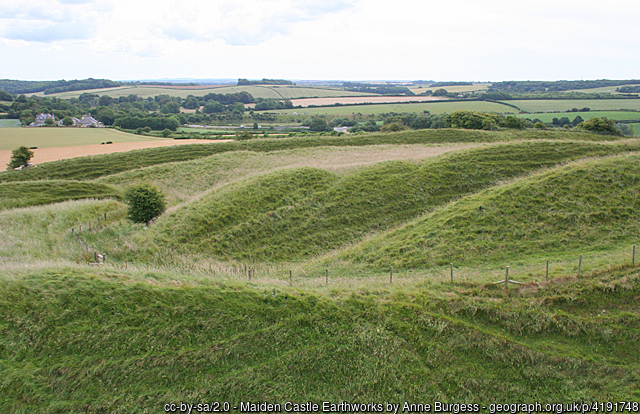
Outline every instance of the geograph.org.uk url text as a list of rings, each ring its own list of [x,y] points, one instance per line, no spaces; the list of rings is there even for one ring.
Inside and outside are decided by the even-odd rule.
[[[245,401],[238,404],[232,404],[228,402],[194,403],[179,402],[164,405],[164,411],[174,413],[206,413],[219,412],[226,413],[230,412],[247,413],[269,412],[273,413],[286,412],[299,413],[303,412],[360,413],[450,413],[455,414],[485,412],[493,414],[540,413],[561,414],[578,413],[582,414],[593,413],[638,413],[640,409],[638,401],[550,403],[541,403],[537,402],[529,403],[479,404],[442,403],[437,401],[430,403],[392,403],[388,402],[378,403],[374,402],[366,403],[352,403],[344,401],[338,403],[330,402],[290,402],[276,403],[261,401]]]

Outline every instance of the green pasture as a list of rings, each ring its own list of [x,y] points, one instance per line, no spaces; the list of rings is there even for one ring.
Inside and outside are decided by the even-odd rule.
[[[559,112],[547,113],[525,114],[518,114],[516,117],[532,119],[539,119],[543,122],[548,123],[552,122],[553,118],[559,118],[566,117],[573,121],[577,115],[585,120],[596,117],[606,117],[606,118],[618,121],[623,120],[640,120],[640,111],[590,111],[588,112]]]
[[[260,111],[265,112],[292,114],[295,112],[300,116],[311,115],[338,115],[367,114],[377,114],[394,112],[399,113],[422,113],[426,110],[433,114],[451,113],[460,110],[466,110],[487,112],[510,113],[518,113],[517,109],[499,103],[479,101],[458,101],[454,102],[444,101],[438,101],[434,102],[428,102],[401,104],[348,105],[330,107],[304,108],[297,108],[284,110]]]
[[[634,129],[635,136],[640,136],[640,123],[634,123],[630,124],[633,125]]]
[[[565,92],[572,92],[593,93],[607,93],[618,94],[620,93],[615,90],[620,87],[627,86],[638,86],[638,84],[631,84],[633,85],[628,85],[610,86],[595,88],[583,89],[579,89],[567,91]]]
[[[10,119],[0,119],[0,128],[12,128],[19,127],[21,126],[21,122],[20,120]]]
[[[558,99],[556,100],[511,100],[506,102],[517,106],[524,111],[531,112],[562,112],[576,108],[580,109],[586,107],[592,110],[640,110],[640,99],[620,99],[564,100]]]
[[[143,98],[154,97],[158,95],[167,95],[185,98],[189,95],[198,96],[203,96],[210,93],[226,94],[242,92],[249,92],[254,98],[277,99],[284,99],[320,97],[355,96],[365,96],[368,94],[346,91],[332,88],[266,85],[258,85],[199,87],[190,88],[170,87],[156,87],[140,85],[141,86],[125,86],[117,88],[98,89],[78,91],[64,92],[47,96],[63,98],[76,98],[83,93],[91,93],[110,96],[114,98],[134,94]],[[44,96],[42,92],[34,95]]]
[[[439,89],[444,89],[450,92],[458,93],[467,92],[471,92],[484,91],[488,89],[491,85],[491,83],[475,83],[472,85],[462,85],[448,86],[436,87],[422,86],[422,88],[415,86],[408,88],[416,94],[419,94],[430,90],[433,92]]]
[[[109,141],[114,143],[133,142],[143,142],[161,138],[134,135],[107,128],[74,128],[52,127],[40,127],[28,128],[24,127],[22,128],[5,128],[0,131],[0,150],[11,150],[21,146],[44,148],[62,147],[73,146],[99,144]]]

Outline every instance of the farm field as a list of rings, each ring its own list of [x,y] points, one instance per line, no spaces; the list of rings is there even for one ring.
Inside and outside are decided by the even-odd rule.
[[[456,85],[452,86],[432,87],[423,86],[423,88],[416,86],[409,89],[416,94],[422,93],[430,90],[433,92],[438,89],[444,89],[450,92],[469,92],[484,91],[488,89],[491,85],[491,83],[475,83],[472,85]]]
[[[625,99],[571,100],[559,100],[511,100],[507,102],[517,106],[524,111],[531,112],[562,112],[576,108],[580,109],[584,107],[588,107],[592,110],[640,110],[640,99]]]
[[[10,150],[22,146],[43,148],[64,147],[83,145],[98,144],[108,141],[116,143],[150,141],[149,137],[143,137],[118,131],[110,128],[76,128],[48,127],[28,128],[25,127],[21,128],[8,128],[0,130],[0,150]]]
[[[377,114],[393,112],[402,113],[421,113],[428,111],[433,114],[451,113],[458,110],[464,110],[505,113],[518,113],[517,109],[497,103],[476,101],[459,101],[455,102],[441,101],[431,102],[405,104],[389,104],[361,105],[330,107],[308,108],[303,109],[299,108],[282,110],[262,111],[266,112],[290,114],[296,112],[300,115],[328,114],[332,115],[351,114],[359,113],[364,114]]]
[[[0,119],[0,128],[14,128],[22,126],[20,120],[8,119]]]
[[[161,411],[166,402],[229,401],[232,407],[247,401],[304,401],[421,403],[427,401],[460,402],[484,406],[497,402],[633,401],[640,401],[640,307],[640,266],[632,264],[632,247],[640,239],[640,140],[574,131],[493,131],[444,129],[379,134],[291,137],[157,148],[46,163],[32,170],[0,172],[0,344],[1,412],[31,413],[86,412],[140,413]],[[130,223],[120,195],[127,185],[154,182],[166,195],[170,209],[149,225]],[[494,284],[505,277],[506,265],[513,285]],[[95,264],[98,252],[107,258],[105,264]]]
[[[226,86],[228,85],[193,87],[167,87],[142,85],[140,86],[127,86],[116,88],[99,89],[67,92],[56,94],[46,95],[48,96],[68,99],[73,97],[77,98],[81,93],[91,93],[110,96],[114,98],[134,94],[143,98],[154,97],[158,95],[167,95],[185,98],[189,95],[198,96],[203,96],[210,93],[228,94],[229,93],[248,92],[255,98],[280,99],[287,99],[311,97],[356,96],[366,96],[367,94],[339,90],[339,89],[316,87],[288,86],[266,85]],[[42,92],[34,95],[44,96]]]
[[[610,86],[597,88],[583,89],[579,89],[567,91],[565,92],[573,92],[594,93],[606,93],[619,94],[616,90],[617,88],[625,86],[638,86],[638,84],[629,84],[631,85]]]
[[[549,123],[555,118],[567,117],[572,121],[576,116],[580,116],[585,120],[595,117],[605,117],[616,121],[623,120],[633,120],[637,119],[640,120],[640,111],[590,111],[588,112],[559,112],[547,113],[525,114],[517,114],[518,117],[532,119],[536,118],[541,120],[542,122]]]
[[[306,107],[310,105],[332,105],[338,103],[344,104],[365,103],[405,102],[412,101],[418,102],[421,101],[434,101],[443,100],[443,98],[422,96],[364,96],[362,97],[335,97],[315,98],[293,99],[292,102],[294,106],[299,106]],[[255,106],[254,104],[248,104],[244,106],[250,105]]]

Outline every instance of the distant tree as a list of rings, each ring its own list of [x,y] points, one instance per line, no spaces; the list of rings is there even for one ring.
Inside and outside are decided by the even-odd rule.
[[[219,113],[224,111],[225,109],[224,105],[219,102],[211,100],[205,104],[203,108],[203,112],[208,114],[215,113]]]
[[[189,96],[183,104],[183,107],[187,109],[197,109],[200,107],[200,103],[197,98],[193,97],[195,96]]]
[[[257,122],[254,122],[253,125],[253,129],[256,130],[260,127],[259,126]]]
[[[125,190],[124,199],[128,206],[128,218],[136,223],[145,223],[149,224],[149,222],[163,213],[166,208],[165,195],[154,185],[148,183],[144,183],[139,185],[129,187]]]
[[[577,115],[571,123],[574,127],[583,122],[584,122],[584,120],[581,116]]]
[[[597,133],[601,134],[616,135],[621,135],[621,131],[615,127],[614,121],[606,118],[600,118],[594,117],[578,125],[578,128],[588,131]]]
[[[45,119],[45,122],[44,122],[46,126],[53,126],[55,125],[55,121],[53,119],[49,118]]]
[[[10,94],[3,91],[0,91],[0,101],[12,102],[13,100],[13,96]]]
[[[27,166],[34,153],[28,149],[30,148],[24,146],[19,147],[19,148],[12,150],[12,154],[10,162],[7,169],[14,169],[23,166]]]
[[[437,90],[433,92],[432,96],[446,96],[448,92],[447,91],[446,89],[437,89]]]
[[[162,136],[164,137],[168,137],[170,136],[172,132],[171,130],[167,128],[162,131]]]
[[[309,129],[314,132],[320,132],[327,131],[329,127],[328,126],[327,121],[324,119],[319,117],[315,117],[310,121],[309,125]]]
[[[405,130],[404,126],[397,122],[393,122],[382,126],[380,130],[382,132],[395,132]]]
[[[541,122],[537,122],[534,124],[534,128],[543,130],[547,128],[545,124]]]
[[[112,104],[114,100],[113,98],[107,95],[102,95],[99,99],[98,104],[101,106],[108,106]]]
[[[27,103],[28,101],[26,95],[22,94],[18,96],[15,101],[21,103]]]
[[[173,101],[171,101],[161,106],[161,112],[167,114],[176,114],[180,113],[180,106],[177,102]]]
[[[508,128],[514,129],[518,129],[520,130],[525,129],[525,121],[522,119],[518,118],[514,116],[507,116],[504,122],[504,126]]]

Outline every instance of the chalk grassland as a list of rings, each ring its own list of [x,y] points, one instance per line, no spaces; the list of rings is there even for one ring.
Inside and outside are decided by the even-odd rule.
[[[444,89],[450,92],[458,93],[465,92],[469,92],[484,91],[488,89],[491,85],[491,83],[475,83],[471,85],[441,86],[443,87],[433,87],[423,86],[421,89],[419,86],[411,87],[410,90],[416,94],[424,93],[429,90],[433,91],[440,89]]]
[[[296,261],[323,254],[357,240],[368,234],[382,231],[464,196],[513,178],[564,162],[587,156],[601,156],[623,152],[638,147],[633,144],[608,144],[545,141],[488,146],[448,154],[416,164],[404,161],[385,162],[361,168],[340,176],[325,169],[311,168],[288,169],[254,177],[225,187],[161,217],[155,227],[144,234],[151,238],[140,244],[150,246],[151,251],[170,257],[173,252],[188,254],[198,252],[210,257],[220,257],[251,261]]]
[[[39,128],[7,128],[0,130],[0,151],[5,150],[10,150],[22,146],[44,148],[77,146],[84,145],[98,144],[109,141],[116,143],[149,141],[153,138],[139,136],[122,132],[109,128],[37,127]]]
[[[11,128],[20,127],[22,123],[18,120],[8,119],[0,119],[0,128]]]
[[[640,318],[636,301],[640,293],[640,271],[629,266],[630,244],[639,234],[640,167],[637,141],[581,142],[570,139],[603,140],[603,136],[554,131],[516,133],[455,130],[366,136],[244,141],[217,145],[197,145],[96,157],[93,163],[73,159],[43,169],[48,176],[97,177],[111,189],[147,177],[167,187],[192,178],[189,168],[216,176],[199,180],[212,191],[166,214],[146,230],[123,219],[123,204],[116,200],[85,200],[0,211],[0,412],[19,413],[105,412],[120,413],[159,412],[167,403],[229,401],[234,407],[245,401],[383,402],[461,402],[487,405],[496,402],[640,401]],[[606,257],[577,279],[574,265],[553,266],[551,282],[529,277],[509,292],[491,283],[503,276],[505,260],[515,268],[540,264],[549,252],[556,261],[578,252]],[[535,141],[483,145],[413,161],[408,139],[492,142],[527,138]],[[37,195],[37,185],[75,185],[83,182],[41,181],[0,185]],[[434,268],[402,269],[389,284],[388,268],[393,259]],[[85,244],[107,254],[108,264],[97,268],[86,265],[94,257]],[[457,257],[454,283],[437,265]],[[480,272],[461,274],[464,263],[484,265]],[[250,282],[238,263],[260,270]],[[186,244],[164,258],[160,246]],[[351,163],[371,157],[383,162],[362,167]],[[86,224],[108,215],[100,228],[87,231]],[[169,228],[172,223],[195,231],[191,235]],[[304,258],[290,263],[274,263],[282,257]],[[183,191],[198,195],[202,190],[188,184]],[[267,262],[225,260],[242,256]],[[77,240],[69,229],[84,226]],[[293,267],[295,274],[290,288],[287,271]],[[622,247],[627,255],[610,260]],[[306,261],[310,252],[326,252]],[[323,269],[332,269],[326,284]],[[359,148],[344,147],[351,139]],[[370,145],[393,140],[376,149]]]
[[[171,148],[165,147],[64,160],[47,163],[34,168],[18,172],[14,171],[0,172],[0,182],[25,181],[47,179],[65,179],[88,180],[138,168],[166,163],[193,160],[220,153],[235,151],[269,152],[302,148],[383,145],[465,143],[480,143],[525,140],[571,140],[602,141],[613,138],[576,131],[569,132],[561,131],[493,131],[442,129],[435,129],[406,131],[390,134],[374,134],[331,136],[301,136],[289,138],[270,138],[208,144],[177,145]]]
[[[13,413],[97,412],[126,413],[161,412],[166,403],[229,401],[232,407],[247,401],[265,401],[283,404],[287,401],[378,403],[385,401],[419,403],[438,401],[474,403],[487,406],[493,402],[538,401],[544,404],[591,399],[595,401],[638,401],[638,320],[631,302],[640,293],[636,269],[621,269],[591,277],[588,281],[568,280],[547,284],[511,297],[488,285],[472,291],[469,286],[418,284],[410,292],[391,287],[374,291],[350,291],[347,297],[335,297],[283,287],[261,288],[239,283],[215,281],[169,273],[67,267],[3,275],[0,292],[1,329],[3,392],[0,408]]]
[[[364,114],[376,114],[393,112],[400,113],[422,113],[426,110],[433,114],[451,113],[460,110],[466,110],[505,113],[518,113],[519,111],[512,107],[498,103],[479,101],[458,101],[454,102],[442,101],[430,102],[406,104],[392,104],[360,105],[331,107],[309,108],[298,108],[283,110],[274,110],[269,112],[291,114],[296,111],[299,115],[312,115],[319,114],[340,115],[342,114],[347,115],[359,113]]]
[[[546,258],[576,256],[585,251],[607,251],[623,245],[632,245],[640,239],[640,227],[638,223],[640,203],[640,156],[628,154],[606,158],[577,162],[501,186],[492,188],[458,201],[387,233],[378,235],[349,249],[338,257],[343,260],[368,263],[374,266],[389,265],[401,268],[442,266],[449,263],[463,263],[470,265],[481,263],[496,263],[513,264],[539,257],[544,254]]]
[[[247,85],[245,86],[209,86],[184,88],[176,87],[146,86],[140,86],[98,89],[79,91],[65,92],[57,94],[46,95],[48,96],[68,99],[73,97],[77,98],[81,93],[90,93],[110,96],[114,98],[134,94],[143,98],[154,97],[160,95],[167,95],[185,98],[189,95],[198,96],[203,96],[210,93],[226,94],[229,93],[248,92],[255,98],[261,98],[272,99],[316,97],[347,96],[362,96],[368,94],[340,90],[340,89],[317,87]],[[34,95],[44,96],[42,92]]]
[[[560,112],[546,113],[524,114],[515,115],[521,118],[539,119],[543,122],[548,123],[552,122],[553,118],[558,118],[566,117],[573,121],[577,115],[586,120],[595,117],[605,117],[614,120],[640,120],[640,111],[590,111],[588,112]]]
[[[168,206],[173,206],[189,200],[235,181],[241,180],[251,176],[285,168],[311,167],[324,169],[340,174],[369,165],[390,160],[415,160],[438,156],[447,152],[476,147],[484,144],[461,144],[442,145],[381,145],[358,147],[331,147],[309,148],[262,153],[245,151],[230,152],[181,163],[168,163],[134,170],[99,178],[95,182],[122,187],[143,182],[150,182],[158,186],[167,196]]]
[[[517,106],[524,111],[531,112],[562,112],[576,108],[580,109],[586,107],[596,110],[640,110],[640,99],[626,99],[570,100],[511,100],[506,102]]]
[[[108,198],[113,198],[117,199],[121,198],[121,191],[115,187],[104,184],[85,182],[54,180],[46,180],[48,181],[13,183],[6,183],[0,184],[0,210],[54,203],[70,200],[93,198],[97,199]]]

